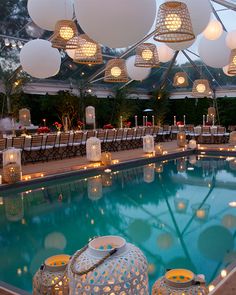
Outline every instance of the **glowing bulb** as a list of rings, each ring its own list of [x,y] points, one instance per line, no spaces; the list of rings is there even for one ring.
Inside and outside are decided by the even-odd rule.
[[[120,76],[122,72],[120,68],[116,66],[112,68],[111,71],[111,75],[115,77],[119,77]]]
[[[182,21],[180,17],[176,14],[168,14],[165,19],[165,24],[166,28],[170,31],[176,31],[181,28],[182,24]]]
[[[234,208],[235,206],[236,208],[236,202],[234,201],[232,202],[231,203],[230,201],[229,206]]]
[[[73,38],[74,36],[74,32],[72,28],[67,26],[62,26],[60,29],[59,33],[61,38],[66,39],[64,40],[69,40]]]
[[[153,52],[149,49],[144,49],[142,52],[142,58],[146,61],[148,61],[152,59],[153,57]]]
[[[87,57],[91,57],[95,56],[95,55],[97,51],[97,47],[96,43],[89,42],[85,42],[81,47],[83,55]]]
[[[204,93],[206,90],[206,86],[203,84],[201,83],[197,85],[196,88],[197,92],[202,93]]]
[[[213,285],[209,285],[208,290],[209,288],[209,292],[213,291],[215,288],[215,286]]]
[[[184,77],[183,77],[178,77],[177,80],[178,84],[182,85],[183,83],[184,85],[185,79]]]
[[[10,156],[10,160],[13,160],[14,157],[12,153]]]
[[[222,270],[221,273],[221,277],[224,278],[227,276],[227,271],[226,270]]]

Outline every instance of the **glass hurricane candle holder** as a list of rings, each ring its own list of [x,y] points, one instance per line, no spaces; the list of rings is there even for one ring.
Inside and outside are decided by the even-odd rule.
[[[186,143],[186,136],[185,132],[179,132],[177,135],[177,143],[178,147],[185,147]]]

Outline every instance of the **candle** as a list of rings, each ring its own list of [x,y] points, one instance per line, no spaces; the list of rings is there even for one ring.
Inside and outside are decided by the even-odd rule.
[[[138,125],[137,114],[136,116],[135,114],[135,126],[137,129]]]
[[[145,116],[143,116],[143,126],[145,126]]]
[[[203,126],[205,126],[205,115],[203,115]]]
[[[184,122],[184,126],[185,126],[186,120],[186,116],[184,114],[183,118]]]
[[[152,125],[155,126],[155,119],[153,114],[152,119]]]
[[[176,126],[176,116],[174,116],[174,126]]]
[[[215,116],[213,114],[213,127],[215,123]]]
[[[69,118],[65,117],[65,124],[64,131],[67,132],[68,130],[68,119]]]
[[[207,115],[207,122],[209,122],[209,115]]]
[[[120,116],[120,127],[122,130],[123,126],[123,118],[124,117]]]
[[[2,175],[0,175],[0,184],[2,184]]]
[[[46,125],[46,119],[43,119],[44,125],[45,127]]]
[[[148,118],[148,116],[145,116],[145,120],[146,118],[145,122],[145,126],[147,126]]]

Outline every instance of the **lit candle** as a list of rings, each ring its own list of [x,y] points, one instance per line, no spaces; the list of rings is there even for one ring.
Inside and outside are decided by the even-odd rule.
[[[65,129],[64,127],[66,133],[68,130],[68,119],[69,118],[65,117]]]
[[[154,127],[155,123],[155,119],[153,114],[152,119],[152,124]]]
[[[123,126],[123,118],[124,117],[120,116],[120,127],[122,130]]]
[[[203,126],[205,126],[205,115],[203,115]]]
[[[185,126],[186,120],[186,116],[184,114],[183,118],[184,122],[184,126]]]
[[[213,114],[213,127],[215,123],[215,116]]]
[[[176,126],[176,116],[174,116],[174,126]]]
[[[143,126],[145,126],[145,116],[143,116]]]
[[[2,175],[0,175],[0,184],[2,184]]]
[[[135,116],[135,126],[137,129],[138,125],[138,119],[136,114]]]
[[[44,125],[45,127],[46,125],[46,119],[43,119]]]
[[[207,115],[207,122],[209,122],[209,115]]]
[[[147,126],[148,118],[148,116],[145,116],[146,120],[145,122],[145,126]]]

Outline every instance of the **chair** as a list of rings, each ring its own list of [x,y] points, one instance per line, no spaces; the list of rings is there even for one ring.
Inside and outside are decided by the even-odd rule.
[[[124,134],[124,129],[117,129],[115,133],[115,136],[112,147],[113,148],[113,152],[114,151],[122,150],[122,142]]]
[[[226,138],[225,133],[226,135],[226,131],[225,127],[219,126],[217,128],[217,132],[215,133],[213,133],[213,143],[224,143],[226,142]]]
[[[25,138],[25,136],[22,136],[18,137],[13,137],[12,140],[12,147],[23,150],[24,144],[25,146],[25,141],[29,140],[29,138]]]
[[[45,158],[48,162],[51,157],[53,159],[54,154],[54,150],[56,143],[57,139],[57,135],[55,134],[48,134],[45,141],[44,147],[42,151],[43,153],[42,158],[45,157]]]
[[[25,140],[23,150],[24,157],[24,162],[35,162],[40,160],[40,156],[42,155],[43,144],[42,146],[43,140],[43,135],[34,135],[36,136],[32,136],[30,141],[28,144]]]
[[[70,153],[74,156],[77,156],[78,153],[78,151],[81,156],[85,154],[86,145],[86,141],[82,140],[84,139],[84,133],[82,132],[77,132],[73,134],[73,139],[71,143],[69,143],[68,148],[70,149]]]
[[[105,133],[104,148],[105,151],[115,151],[115,139],[117,131],[118,130],[111,129],[107,129]]]
[[[169,140],[171,135],[171,129],[169,125],[164,125],[163,128],[163,138],[164,142],[165,140]]]
[[[54,157],[55,159],[59,158],[62,159],[63,157],[67,157],[69,154],[69,148],[68,150],[70,135],[69,133],[61,133],[59,137],[59,143],[56,143],[54,147]]]
[[[229,136],[229,144],[235,146],[236,144],[236,131],[232,131]]]
[[[105,151],[105,146],[106,134],[106,130],[101,129],[97,131],[97,138],[99,138],[101,142],[101,147],[102,151]]]
[[[5,138],[1,138],[0,141],[0,154],[2,155],[3,150],[5,150],[7,146],[7,139]],[[2,161],[2,156],[1,158],[1,163]]]
[[[211,143],[212,141],[212,136],[211,131],[209,126],[203,126],[202,128],[202,132],[200,136],[201,139],[201,143]]]
[[[134,138],[133,143],[134,141],[134,148],[140,148],[142,145],[142,138],[144,133],[144,129],[142,128],[137,128],[135,131]]]
[[[134,144],[134,138],[135,132],[134,134],[134,129],[127,129],[124,133],[124,135],[121,141],[121,145],[122,149],[128,149],[126,150],[133,148]]]

